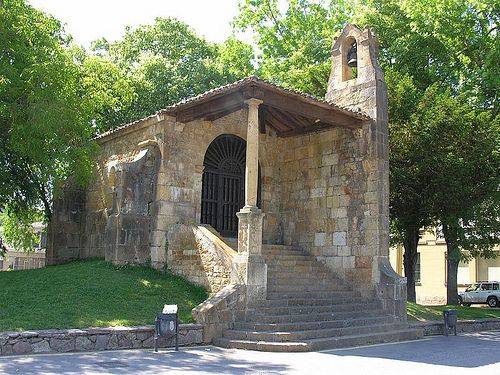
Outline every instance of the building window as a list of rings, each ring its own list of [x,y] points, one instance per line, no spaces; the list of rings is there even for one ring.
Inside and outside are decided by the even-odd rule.
[[[421,281],[421,254],[419,253],[417,253],[417,259],[414,272],[415,278],[414,276],[415,282],[416,283],[420,283]]]

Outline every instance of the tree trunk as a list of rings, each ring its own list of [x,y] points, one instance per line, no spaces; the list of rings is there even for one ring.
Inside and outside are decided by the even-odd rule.
[[[457,236],[455,228],[449,225],[443,224],[443,231],[445,238],[447,249],[447,305],[458,305],[458,291],[457,280],[458,266],[460,261],[461,253],[459,248],[457,244]]]
[[[403,242],[404,248],[404,267],[405,275],[407,279],[407,300],[410,302],[416,302],[415,277],[415,271],[417,260],[417,249],[419,238],[419,229],[412,228],[408,228],[405,232],[405,237]]]

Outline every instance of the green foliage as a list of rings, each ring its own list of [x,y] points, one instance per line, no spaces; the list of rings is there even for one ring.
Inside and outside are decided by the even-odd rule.
[[[357,2],[339,1],[332,2],[301,0],[290,0],[286,10],[280,9],[278,0],[245,0],[240,3],[240,12],[234,23],[235,27],[240,30],[251,29],[254,33],[256,42],[260,52],[258,56],[259,66],[259,75],[266,79],[321,97],[326,93],[326,85],[330,71],[331,48],[333,36],[341,30],[344,23],[351,18]]]
[[[500,118],[491,111],[473,108],[463,96],[453,97],[449,91],[441,92],[435,84],[426,91],[412,119],[412,127],[418,130],[418,141],[415,154],[420,156],[418,163],[426,176],[425,185],[429,192],[428,206],[432,215],[439,220],[442,225],[447,242],[451,241],[459,248],[475,255],[481,255],[483,251],[487,252],[499,241],[498,212],[499,203],[497,189],[500,184]],[[496,215],[496,220],[489,219]]]
[[[35,250],[33,245],[40,242],[40,233],[36,233],[36,232],[32,225],[34,222],[43,221],[43,214],[38,210],[33,209],[18,211],[14,211],[7,208],[0,215],[3,228],[3,238],[15,251],[25,251],[27,252]]]
[[[82,98],[88,108],[92,108],[92,127],[94,133],[100,133],[110,130],[110,120],[124,121],[122,113],[128,110],[137,99],[137,95],[133,81],[127,78],[125,72],[117,65],[108,59],[103,57],[90,55],[83,55],[83,59],[79,62],[82,74],[82,84],[85,94]]]
[[[105,56],[123,71],[135,94],[131,103],[116,109],[114,114],[109,113],[100,120],[105,123],[98,127],[105,129],[152,114],[158,110],[185,98],[193,96],[213,88],[236,80],[251,74],[254,70],[251,61],[253,57],[252,48],[244,43],[231,38],[221,45],[212,44],[197,35],[183,22],[170,18],[157,18],[153,25],[143,25],[134,29],[128,28],[123,39],[110,43],[105,40],[96,41],[93,46],[94,53]],[[127,100],[131,97],[126,95]]]
[[[50,202],[53,184],[71,174],[80,182],[85,182],[91,170],[91,157],[92,147],[87,146],[92,135],[89,125],[91,111],[81,99],[82,93],[79,70],[64,47],[66,40],[59,22],[53,18],[45,15],[19,0],[8,0],[0,9],[0,100],[0,205],[9,204],[12,209],[27,209],[43,203],[47,219],[51,216]]]
[[[499,85],[498,62],[500,55],[500,42],[497,29],[500,19],[500,6],[497,0],[478,1],[474,0],[435,0],[431,2],[424,0],[369,0],[358,14],[360,24],[374,26],[381,44],[381,56],[384,67],[391,67],[401,73],[411,76],[419,90],[424,91],[432,84],[439,83],[441,87],[451,89],[454,94],[466,93],[469,100],[473,100],[480,106],[489,106],[498,105],[498,90]]]
[[[164,304],[178,304],[180,321],[185,322],[192,322],[191,310],[208,297],[204,288],[191,284],[181,277],[144,267],[134,266],[118,267],[100,260],[87,260],[33,270],[5,272],[0,273],[0,301],[0,331],[18,331],[34,329],[60,328],[78,328],[127,325],[127,326],[153,324],[156,313],[160,312]]]

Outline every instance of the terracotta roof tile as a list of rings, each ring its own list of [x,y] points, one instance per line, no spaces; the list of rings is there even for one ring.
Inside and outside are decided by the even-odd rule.
[[[287,88],[259,78],[255,76],[249,76],[237,81],[207,91],[199,95],[184,99],[176,103],[158,111],[153,114],[148,116],[123,125],[96,136],[95,139],[100,139],[121,131],[121,130],[132,127],[147,120],[163,114],[175,114],[175,111],[191,105],[231,91],[236,90],[253,83],[264,88],[271,88],[283,94],[314,101],[319,105],[327,105],[333,109],[347,114],[359,119],[370,120],[369,116],[360,111],[337,105],[336,104],[306,93],[293,89]]]

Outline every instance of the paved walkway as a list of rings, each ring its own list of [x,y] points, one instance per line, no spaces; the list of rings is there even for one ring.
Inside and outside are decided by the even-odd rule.
[[[183,349],[179,352],[163,351],[156,353],[146,350],[140,350],[86,353],[5,357],[0,358],[0,374],[121,374],[181,374],[191,373],[214,374],[279,374],[283,373],[306,374],[327,374],[338,375],[351,374],[374,375],[380,374],[387,375],[395,374],[399,375],[420,374],[428,375],[449,374],[500,374],[500,331],[470,334],[454,337],[434,337],[412,342],[379,345],[359,348],[307,353],[267,353],[206,347]]]

